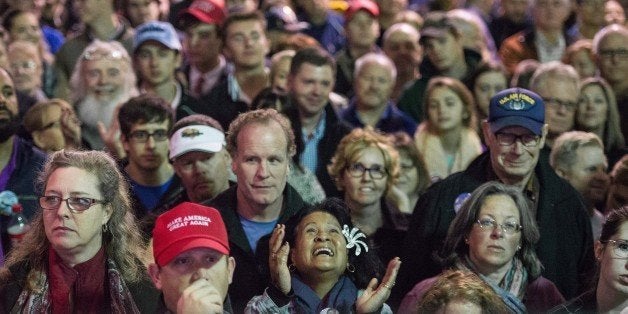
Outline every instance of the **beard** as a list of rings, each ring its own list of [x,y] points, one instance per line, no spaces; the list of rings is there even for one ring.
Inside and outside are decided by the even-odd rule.
[[[0,112],[5,111],[9,116],[5,118],[0,118],[0,143],[4,143],[12,136],[17,133],[20,127],[20,119],[18,115],[10,111],[5,104],[0,104]]]
[[[84,125],[96,129],[98,122],[103,122],[108,128],[113,120],[118,118],[114,116],[117,107],[128,100],[131,97],[126,93],[119,93],[110,99],[100,100],[92,95],[87,95],[77,104],[77,115]]]

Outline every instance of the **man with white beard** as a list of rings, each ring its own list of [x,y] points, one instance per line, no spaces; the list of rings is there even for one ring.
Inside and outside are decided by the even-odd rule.
[[[96,39],[84,51],[78,61],[71,79],[72,95],[72,100],[75,105],[79,119],[83,122],[82,127],[82,132],[84,140],[91,149],[103,149],[104,144],[98,131],[98,126],[101,122],[102,126],[110,126],[116,115],[116,108],[130,98],[139,94],[136,87],[136,77],[133,71],[131,60],[127,52],[119,42],[104,42]]]

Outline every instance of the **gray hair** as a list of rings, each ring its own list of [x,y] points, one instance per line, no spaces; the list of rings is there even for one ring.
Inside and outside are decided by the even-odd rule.
[[[120,70],[124,81],[123,86],[125,89],[125,95],[134,96],[138,94],[136,86],[137,80],[132,64],[132,61],[127,51],[119,42],[115,41],[107,42],[96,39],[86,48],[78,59],[71,77],[70,84],[72,89],[71,96],[72,101],[76,103],[81,100],[86,96],[87,90],[84,75],[84,70],[86,61],[95,60],[99,60],[102,58],[109,58],[120,62]],[[97,58],[94,56],[101,56]]]
[[[396,23],[391,26],[384,32],[383,37],[383,46],[385,46],[388,41],[390,36],[394,33],[399,32],[407,33],[416,38],[417,45],[420,39],[420,35],[419,31],[415,27],[408,23],[404,22],[399,22],[401,23]]]
[[[612,34],[617,34],[622,35],[628,42],[628,28],[619,24],[612,24],[603,28],[596,33],[592,41],[592,51],[596,56],[599,52],[599,46],[602,40],[603,40],[608,36]]]
[[[530,82],[530,89],[533,91],[538,91],[547,79],[554,79],[562,81],[568,81],[574,85],[574,89],[578,90],[580,78],[575,68],[570,65],[565,64],[559,61],[553,61],[541,64],[536,70],[533,75]]]
[[[363,67],[369,64],[378,64],[386,67],[389,71],[393,81],[397,80],[396,79],[397,73],[396,67],[392,60],[384,54],[380,53],[371,53],[366,54],[355,61],[354,78],[357,78]]]
[[[579,131],[570,131],[562,134],[556,139],[551,151],[550,158],[550,164],[555,170],[558,169],[569,172],[568,170],[576,163],[577,155],[577,150],[583,147],[598,147],[604,151],[604,146],[600,138],[594,133]]]

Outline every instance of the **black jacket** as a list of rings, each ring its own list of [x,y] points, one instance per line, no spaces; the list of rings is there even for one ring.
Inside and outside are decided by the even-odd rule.
[[[190,104],[188,114],[193,113],[208,115],[218,121],[224,130],[228,130],[230,124],[239,114],[250,110],[249,105],[244,102],[238,100],[234,101],[228,93],[229,84],[227,79],[223,79],[218,82],[216,86],[206,96],[202,96],[196,104]],[[177,111],[177,119],[180,119],[179,114],[180,111]]]
[[[268,268],[268,245],[269,235],[263,237],[259,240],[255,254],[250,246],[237,212],[237,184],[213,198],[207,205],[219,210],[228,232],[230,251],[230,255],[235,258],[236,264],[232,282],[229,288],[229,294],[232,304],[235,313],[243,313],[247,303],[253,296],[261,295],[270,282],[270,276]],[[283,208],[277,223],[284,223],[291,217],[303,209],[305,204],[297,191],[287,183],[284,192],[284,201]]]
[[[319,182],[323,188],[327,197],[342,197],[330,175],[327,170],[327,165],[330,163],[338,145],[344,136],[351,132],[351,127],[343,121],[339,120],[330,103],[325,106],[325,119],[326,123],[324,133],[318,145],[318,168],[315,174]],[[302,128],[297,105],[295,103],[283,112],[290,120],[295,137],[295,142],[297,149],[294,159],[295,164],[299,164],[300,157],[305,149],[302,134]]]
[[[594,267],[592,234],[589,217],[578,193],[565,181],[557,176],[549,164],[547,150],[541,150],[535,173],[540,186],[536,217],[540,233],[540,238],[535,250],[544,267],[542,275],[553,282],[566,298],[572,298],[585,291],[588,286],[590,276]],[[465,171],[454,174],[430,187],[427,192],[420,197],[412,217],[405,242],[402,257],[402,264],[394,291],[396,297],[401,297],[420,281],[436,275],[441,272],[441,267],[431,257],[442,247],[449,226],[455,215],[453,202],[461,193],[470,193],[481,184],[488,181],[487,177],[491,166],[489,152],[485,152],[474,160]]]
[[[420,67],[421,78],[418,79],[404,89],[397,103],[398,108],[409,115],[419,124],[424,118],[424,109],[423,111],[425,93],[429,79],[443,74],[430,62],[429,58],[425,58],[421,64]],[[464,58],[467,65],[467,72],[465,76],[461,81],[467,85],[470,78],[481,62],[482,58],[480,54],[473,50],[469,49],[464,49]]]

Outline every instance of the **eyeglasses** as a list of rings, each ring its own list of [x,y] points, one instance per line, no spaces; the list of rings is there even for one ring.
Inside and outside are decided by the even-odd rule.
[[[123,55],[122,52],[116,50],[110,51],[105,51],[98,49],[91,49],[84,52],[83,59],[86,60],[99,60],[103,59],[110,60],[117,60],[122,59]]]
[[[531,134],[526,134],[518,135],[510,133],[504,133],[500,132],[495,134],[498,143],[502,146],[509,146],[513,145],[517,140],[522,144],[527,147],[534,147],[537,145],[540,138],[539,136]]]
[[[143,131],[142,130],[131,132],[129,138],[135,142],[140,143],[146,143],[151,136],[156,141],[164,141],[168,139],[168,132],[165,130],[161,129],[153,132]]]
[[[20,70],[23,70],[27,72],[31,72],[35,70],[37,66],[37,64],[33,61],[29,60],[29,61],[18,62],[12,63],[10,65],[10,69],[14,72],[16,72]]]
[[[506,222],[502,224],[498,224],[495,220],[484,218],[485,219],[480,219],[475,222],[480,226],[481,229],[486,230],[492,231],[499,226],[504,233],[511,235],[516,233],[522,230],[522,226],[514,222]]]
[[[562,100],[555,98],[543,98],[544,103],[549,106],[561,107],[559,106],[561,106],[568,110],[573,111],[575,111],[578,105],[578,104],[577,100],[576,102]]]
[[[612,50],[614,49],[610,49],[606,50],[601,50],[597,53],[603,58],[608,59],[613,59],[611,58],[616,57],[619,59],[623,60],[628,59],[628,50],[624,49],[620,49]]]
[[[610,244],[613,250],[615,257],[623,259],[628,259],[628,241],[626,240],[607,240],[605,241],[600,241],[601,243],[606,244]]]
[[[39,199],[39,204],[43,209],[50,210],[54,210],[58,209],[62,202],[65,201],[67,206],[73,213],[77,213],[82,212],[88,209],[95,204],[99,203],[103,204],[104,201],[91,198],[83,197],[71,197],[64,199],[58,196],[41,196]]]
[[[377,165],[370,168],[365,167],[362,163],[358,163],[348,166],[347,171],[349,175],[355,178],[359,178],[364,176],[367,171],[372,179],[381,179],[385,177],[387,173],[381,166]]]

